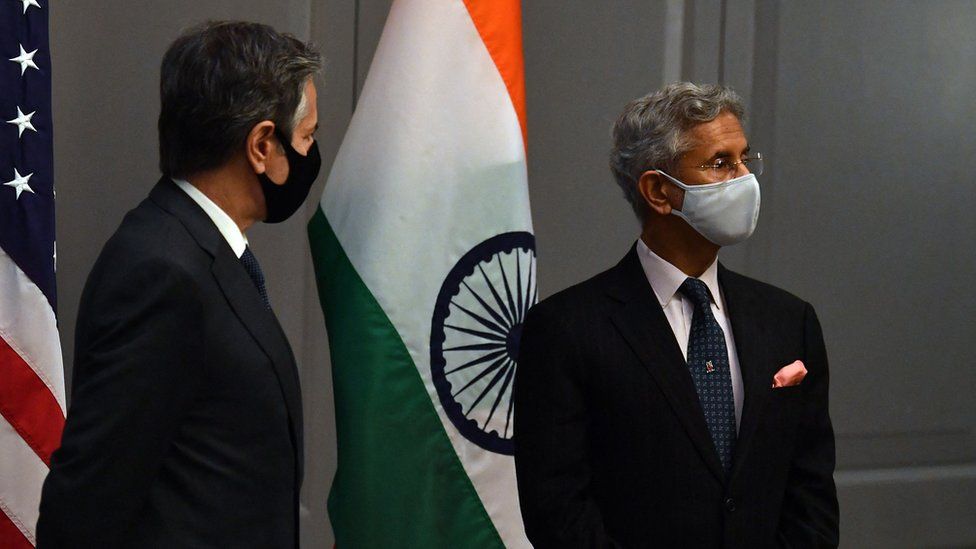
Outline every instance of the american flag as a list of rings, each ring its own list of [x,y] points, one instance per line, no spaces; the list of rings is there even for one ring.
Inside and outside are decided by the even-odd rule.
[[[47,0],[0,0],[0,548],[11,549],[34,546],[41,487],[49,468],[51,453],[58,447],[65,416],[65,397],[61,351],[56,323],[55,252],[55,202],[53,182],[53,154],[50,65]]]

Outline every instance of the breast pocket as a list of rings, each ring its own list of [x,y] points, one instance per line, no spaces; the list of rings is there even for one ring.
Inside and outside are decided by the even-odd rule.
[[[771,390],[774,398],[790,398],[795,397],[802,394],[802,385],[794,385],[792,386],[773,388]]]
[[[771,389],[767,410],[778,430],[786,434],[791,434],[796,430],[805,400],[805,393],[801,385]]]

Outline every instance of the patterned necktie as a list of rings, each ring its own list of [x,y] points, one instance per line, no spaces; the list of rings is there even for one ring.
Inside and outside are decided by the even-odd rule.
[[[248,246],[240,258],[240,260],[251,278],[257,289],[267,310],[271,309],[265,285],[264,275],[256,258]]]
[[[724,333],[713,315],[711,308],[711,294],[705,283],[695,278],[687,278],[678,290],[694,303],[694,312],[687,350],[687,361],[712,439],[725,472],[729,473],[737,435],[735,419],[735,409],[728,354]]]

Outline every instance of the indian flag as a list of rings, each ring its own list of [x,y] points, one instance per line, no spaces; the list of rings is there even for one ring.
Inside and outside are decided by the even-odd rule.
[[[309,230],[319,292],[329,333],[334,383],[338,445],[338,468],[328,503],[338,547],[527,547],[519,509],[514,468],[512,387],[523,318],[536,299],[535,255],[526,176],[524,83],[519,0],[395,0],[357,107]]]

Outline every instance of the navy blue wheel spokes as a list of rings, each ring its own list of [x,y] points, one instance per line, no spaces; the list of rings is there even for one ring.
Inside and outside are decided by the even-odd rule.
[[[536,302],[534,236],[526,232],[513,232],[498,235],[479,244],[460,259],[445,279],[434,308],[431,337],[431,366],[432,378],[443,408],[453,424],[463,436],[489,451],[511,455],[514,451],[512,442],[513,422],[512,386],[515,374],[523,321],[528,310]]]

